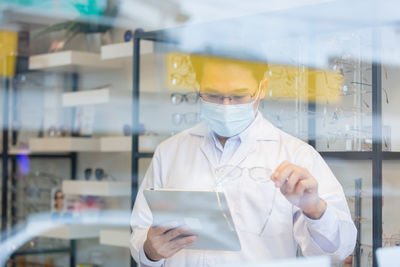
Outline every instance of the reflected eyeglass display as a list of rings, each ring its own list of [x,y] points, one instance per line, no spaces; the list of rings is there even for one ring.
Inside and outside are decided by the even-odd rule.
[[[113,180],[115,180],[117,179],[113,176],[108,174],[103,170],[105,169],[100,168],[96,168],[94,171],[95,176],[96,180],[100,181],[105,179],[110,178]],[[84,174],[85,180],[90,180],[92,176],[93,170],[92,168],[87,168],[84,170]]]
[[[264,183],[271,182],[270,175],[271,177],[273,170],[263,167],[242,168],[242,167],[230,165],[225,165],[218,168],[216,168],[215,172],[217,180],[217,185],[227,182],[231,182],[243,176],[245,172],[248,172],[248,176],[252,179],[257,182]]]
[[[177,126],[183,124],[183,123],[191,125],[195,124],[200,121],[200,118],[199,113],[192,112],[189,112],[185,113],[173,113],[171,117],[171,120],[173,124]]]
[[[174,105],[178,105],[184,102],[186,102],[190,104],[194,104],[197,103],[199,98],[199,94],[196,92],[192,92],[190,93],[185,93],[187,94],[179,93],[172,93],[171,96],[171,103]]]

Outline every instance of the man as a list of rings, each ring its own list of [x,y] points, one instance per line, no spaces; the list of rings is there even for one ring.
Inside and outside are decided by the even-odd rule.
[[[351,218],[342,188],[320,155],[309,145],[281,131],[264,119],[258,109],[260,99],[264,98],[268,80],[264,77],[265,65],[219,58],[203,58],[199,56],[192,56],[192,62],[200,88],[202,122],[194,127],[182,132],[160,144],[156,150],[151,164],[138,193],[132,215],[131,224],[133,232],[130,243],[132,255],[140,266],[217,266],[236,262],[264,261],[295,256],[298,245],[305,256],[322,255],[329,255],[335,260],[342,260],[352,252],[355,244],[356,230]],[[242,247],[241,252],[219,252],[182,250],[196,242],[197,236],[176,237],[188,231],[188,227],[160,226],[152,226],[152,217],[142,192],[144,188],[152,187],[161,188],[211,189],[216,187],[215,170],[226,165],[248,168],[260,167],[273,170],[269,183],[262,183],[253,179],[249,175],[222,185],[224,190]]]

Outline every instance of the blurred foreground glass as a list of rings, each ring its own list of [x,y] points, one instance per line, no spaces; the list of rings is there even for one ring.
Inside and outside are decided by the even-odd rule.
[[[164,79],[166,88],[175,91],[198,91],[200,86],[199,82],[202,76],[203,66],[211,62],[220,62],[221,67],[238,64],[245,67],[254,73],[258,73],[262,70],[264,75],[263,76],[268,79],[268,84],[266,90],[266,99],[277,99],[281,98],[288,99],[298,99],[316,101],[324,101],[329,100],[331,104],[340,101],[343,84],[343,75],[337,67],[332,70],[328,70],[302,66],[283,65],[279,64],[245,60],[240,60],[236,58],[227,58],[202,54],[194,54],[178,52],[168,52],[165,58],[165,75]]]

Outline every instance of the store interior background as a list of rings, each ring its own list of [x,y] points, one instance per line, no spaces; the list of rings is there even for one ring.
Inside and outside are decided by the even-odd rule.
[[[341,63],[344,69],[344,82],[357,92],[342,96],[340,102],[328,104],[325,98],[316,100],[316,113],[308,112],[308,103],[303,99],[266,98],[260,106],[261,113],[276,126],[308,142],[307,130],[310,116],[315,116],[317,134],[313,137],[318,151],[370,151],[372,138],[372,100],[371,87],[365,84],[372,84],[371,55],[366,53],[366,42],[372,42],[371,29],[365,27],[356,31],[338,32],[322,37],[330,40],[336,54],[314,54],[320,62],[319,68],[336,71]],[[51,68],[27,71],[17,76],[17,101],[14,107],[18,116],[10,119],[11,130],[18,130],[18,143],[14,145],[9,144],[9,149],[26,149],[30,139],[38,137],[40,131],[44,132],[44,138],[51,138],[47,130],[51,127],[71,127],[73,119],[73,108],[62,106],[62,94],[71,90],[74,73],[78,74],[78,90],[83,91],[106,86],[109,90],[109,100],[105,103],[87,106],[87,110],[94,113],[92,138],[124,136],[124,125],[132,124],[132,53],[121,58],[103,60],[103,67],[61,68],[55,71]],[[141,56],[140,79],[140,120],[145,130],[140,139],[139,149],[143,152],[152,152],[160,141],[194,124],[173,121],[173,116],[190,112],[199,113],[199,102],[193,104],[185,102],[175,105],[171,103],[171,95],[174,91],[166,87],[165,72],[165,56],[167,51],[174,51],[174,45],[142,41],[142,48],[151,51]],[[252,14],[260,7],[259,1],[255,1],[254,7],[242,10],[239,4],[224,12],[227,1],[221,1],[220,6],[210,8],[211,3],[194,4],[190,5],[177,1],[150,1],[120,1],[122,6],[116,25],[110,32],[113,45],[124,43],[124,32],[142,27],[146,31],[219,20]],[[29,157],[29,171],[18,169],[15,188],[16,196],[15,202],[11,198],[11,178],[9,178],[8,207],[8,228],[13,229],[13,221],[24,222],[31,213],[50,212],[50,187],[61,186],[63,180],[71,179],[69,159],[50,158],[46,159]],[[328,164],[344,188],[353,217],[355,212],[354,208],[355,180],[362,178],[361,241],[361,266],[372,266],[372,160],[325,158]],[[400,58],[382,61],[382,86],[386,91],[382,96],[382,123],[389,134],[383,135],[390,144],[384,149],[400,153],[400,121],[399,116],[400,86]],[[400,245],[400,215],[397,211],[400,197],[399,159],[383,161],[383,246]],[[29,15],[6,16],[12,6],[3,5],[1,26],[6,30],[12,29],[29,33],[29,46],[24,57],[49,53],[49,47],[54,40],[62,40],[64,32],[55,32],[34,39],[35,33],[53,23],[65,20],[40,13]],[[77,250],[76,263],[89,264],[102,264],[99,266],[130,266],[130,254],[127,244],[129,237],[129,220],[123,228],[119,227],[126,235],[126,244],[114,246],[102,244],[98,237],[77,239]],[[84,180],[84,170],[88,168],[102,168],[111,176],[130,185],[131,177],[131,152],[130,148],[112,152],[77,152],[77,180]],[[277,64],[288,64],[291,60],[300,71],[303,60],[311,50],[303,47],[313,40],[306,41],[296,52],[288,41],[274,46],[275,58],[284,58]],[[68,247],[70,240],[38,237],[23,245],[22,251],[63,247]],[[44,263],[52,259],[54,264],[45,266],[69,266],[70,255],[66,253],[44,254],[23,256],[26,261]],[[131,207],[130,194],[119,197],[103,197],[105,204],[103,209],[122,210],[129,214]],[[279,4],[264,7],[263,12],[273,12],[280,9],[294,9],[305,6],[311,9],[321,1],[285,1]],[[88,51],[85,35],[78,35],[62,51]],[[382,42],[393,42],[391,36],[398,33],[396,26],[389,26],[381,32]],[[140,180],[150,163],[150,158],[140,159]],[[57,185],[52,184],[53,178],[43,183],[35,174],[57,177]],[[31,192],[42,186],[49,192],[35,194]],[[399,54],[399,48],[392,51],[394,58]],[[207,11],[214,19],[204,19]],[[12,217],[11,206],[15,206],[16,212]],[[353,84],[361,81],[364,85]],[[3,93],[0,100],[4,104]],[[46,1],[50,4],[58,1]],[[98,229],[107,229],[106,225]]]

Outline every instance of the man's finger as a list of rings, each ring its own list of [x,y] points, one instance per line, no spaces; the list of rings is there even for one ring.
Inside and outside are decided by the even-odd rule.
[[[300,180],[306,178],[304,174],[304,173],[300,172],[302,171],[297,170],[293,172],[292,172],[288,179],[286,185],[287,183],[286,192],[288,193],[292,193],[296,186]]]
[[[197,241],[198,237],[196,235],[192,235],[190,236],[189,236],[173,240],[169,242],[168,246],[170,250],[178,250],[178,251],[188,246],[192,245]]]
[[[294,170],[295,170],[296,166],[290,164],[285,167],[286,168],[281,169],[281,170],[278,174],[273,180],[275,182],[275,186],[279,188],[284,184]]]
[[[285,161],[282,162],[275,170],[271,176],[271,178],[276,177],[279,175],[280,171],[288,165],[290,164],[290,162],[285,160]]]
[[[303,179],[298,182],[296,187],[295,189],[295,193],[298,195],[303,195],[306,191],[311,190],[313,190],[312,191],[316,189],[317,185],[316,181],[313,179]]]
[[[182,227],[175,228],[170,230],[163,235],[162,238],[165,242],[167,242],[183,234],[188,232],[189,230],[190,229],[186,226],[182,226]]]
[[[161,235],[170,230],[177,227],[178,225],[178,223],[176,222],[167,222],[169,223],[165,223],[158,225],[153,225],[151,228],[152,233],[156,235]]]

